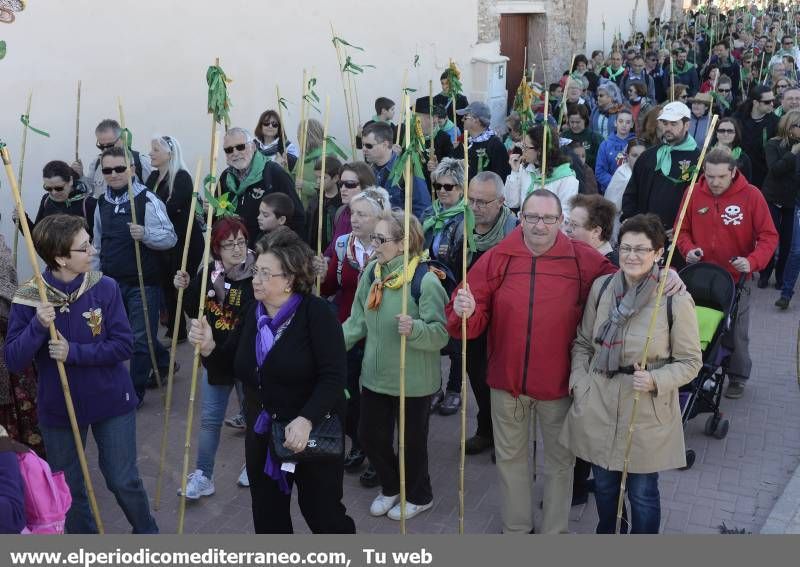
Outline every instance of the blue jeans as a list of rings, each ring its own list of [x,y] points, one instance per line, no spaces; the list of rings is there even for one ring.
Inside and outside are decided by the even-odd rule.
[[[201,394],[202,402],[200,428],[196,466],[207,478],[212,479],[216,453],[219,443],[221,429],[230,394],[234,387],[233,385],[209,385],[207,372],[203,370],[201,385]]]
[[[134,534],[158,533],[158,527],[150,512],[148,497],[137,469],[135,410],[123,415],[114,417],[91,425],[92,433],[98,449],[99,468],[105,480],[107,488],[112,492],[131,526]],[[53,471],[64,471],[73,501],[66,517],[66,531],[72,534],[93,534],[98,532],[94,518],[91,512],[71,428],[51,427],[40,425],[47,453],[47,459]],[[82,426],[80,430],[82,442],[85,448],[89,426]]]
[[[626,490],[631,509],[632,530],[629,526],[626,506],[623,510],[623,520],[621,526],[621,533],[646,534],[658,534],[660,527],[660,496],[658,486],[658,473],[649,473],[645,474],[629,473],[626,482]],[[622,472],[616,471],[611,471],[593,464],[592,469],[595,480],[595,497],[599,518],[596,534],[611,534],[615,533],[618,502]]]
[[[800,273],[800,206],[795,206],[793,230],[790,248],[784,273],[783,285],[781,296],[791,299],[793,295],[796,282]]]
[[[148,379],[152,368],[147,339],[140,289],[138,285],[134,286],[123,283],[119,284],[122,297],[134,336],[134,352],[130,362],[130,372],[134,387],[140,401],[144,399]],[[163,369],[169,367],[169,352],[158,340],[159,308],[161,301],[161,290],[159,286],[145,286],[145,292],[147,301],[150,330],[158,368]]]

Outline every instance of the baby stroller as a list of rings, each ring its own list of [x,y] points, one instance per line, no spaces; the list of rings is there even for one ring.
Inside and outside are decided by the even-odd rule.
[[[730,274],[723,267],[708,263],[697,263],[683,268],[679,274],[695,302],[703,356],[703,366],[697,377],[688,384],[680,388],[679,397],[684,425],[699,414],[709,413],[703,430],[706,435],[722,439],[728,434],[730,422],[719,409],[729,358],[732,352],[732,339],[738,304],[744,278],[736,285]],[[691,468],[696,458],[694,449],[687,449],[685,470]]]

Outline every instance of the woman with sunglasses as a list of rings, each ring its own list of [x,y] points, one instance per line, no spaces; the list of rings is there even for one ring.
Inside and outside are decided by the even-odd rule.
[[[352,198],[363,190],[375,187],[376,179],[372,168],[362,160],[343,164],[339,171],[338,178],[339,193],[342,201],[341,205],[334,216],[333,238],[325,252],[326,256],[330,256],[333,252],[333,245],[340,236],[350,233],[352,229],[351,222],[351,212],[349,206]]]
[[[738,120],[732,117],[720,118],[712,140],[711,147],[724,147],[730,150],[733,156],[737,161],[737,170],[749,181],[752,174],[752,164],[750,159],[746,152],[744,152],[740,146],[741,142],[741,127]]]
[[[289,171],[293,170],[299,156],[299,148],[292,142],[286,140],[287,147],[284,148],[283,129],[278,112],[270,109],[261,114],[254,130],[255,136],[259,145],[259,151],[272,160],[280,163]]]
[[[428,465],[428,433],[430,398],[440,388],[440,351],[448,342],[444,313],[447,295],[435,273],[427,272],[422,276],[419,300],[408,294],[407,315],[401,315],[404,282],[410,285],[424,252],[424,239],[421,224],[411,215],[408,237],[409,259],[408,269],[404,271],[404,214],[400,211],[382,213],[370,238],[377,258],[367,265],[359,281],[350,316],[343,324],[346,345],[350,348],[365,339],[364,356],[361,374],[361,409],[358,436],[368,458],[377,471],[381,491],[372,502],[369,513],[374,517],[386,515],[391,519],[400,520],[398,456],[394,452],[395,423],[399,405],[399,387],[400,335],[406,336],[405,373],[405,444],[406,495],[405,518],[410,519],[433,506],[433,496]]]
[[[74,170],[65,162],[56,160],[48,162],[43,169],[43,188],[46,193],[42,196],[36,217],[33,222],[26,214],[27,221],[31,232],[42,219],[54,214],[68,214],[82,217],[86,222],[91,237],[94,223],[94,216],[96,205],[96,199],[91,195],[86,186]],[[12,211],[12,219],[17,222],[17,211],[15,207]]]
[[[436,192],[437,199],[422,216],[425,247],[429,252],[431,258],[441,261],[455,274],[462,274],[462,254],[465,214],[472,220],[472,211],[465,204],[463,198],[464,174],[462,161],[445,157],[431,174],[432,185]],[[438,390],[431,400],[431,412],[438,411],[442,415],[451,415],[457,412],[461,404],[461,350],[459,342],[452,338],[442,353],[450,358],[450,369],[445,391]],[[474,220],[471,225],[467,229],[471,235],[474,226]]]
[[[359,280],[367,264],[374,259],[375,248],[370,238],[381,214],[391,209],[388,192],[384,188],[372,187],[349,197],[349,221],[353,230],[337,238],[330,252],[322,258],[315,258],[315,269],[322,279],[321,294],[324,298],[333,296],[339,321],[344,322],[350,315]],[[359,382],[364,351],[363,340],[348,350],[348,388],[349,394],[345,432],[351,439],[351,448],[344,462],[345,471],[353,473],[359,471],[365,459],[358,437],[360,398]],[[371,466],[360,477],[361,484],[369,488],[377,486],[377,474]]]
[[[155,136],[151,141],[151,150],[149,155],[153,169],[145,184],[149,190],[157,195],[165,204],[168,216],[176,232],[177,242],[174,247],[161,253],[160,260],[162,277],[161,284],[167,315],[167,328],[166,337],[170,338],[175,331],[177,300],[177,295],[171,277],[180,267],[189,217],[195,210],[193,199],[193,185],[191,176],[186,168],[178,140],[170,136]],[[190,236],[190,242],[187,269],[189,273],[195,274],[202,260],[203,248],[203,237],[200,230],[194,230]],[[182,315],[176,319],[179,321],[178,342],[184,342],[186,338],[186,324]]]
[[[213,259],[209,266],[204,314],[211,328],[214,341],[228,356],[220,354],[212,359],[203,358],[203,370],[200,387],[202,403],[196,469],[187,477],[186,498],[194,500],[214,494],[215,488],[213,475],[217,448],[220,440],[220,432],[231,391],[235,386],[234,361],[235,343],[229,344],[230,338],[254,300],[251,271],[255,261],[254,253],[247,249],[248,231],[238,217],[223,217],[215,223],[212,229],[210,250]],[[196,318],[202,277],[190,277],[190,273],[197,274],[197,270],[190,272],[177,270],[174,274],[173,284],[175,289],[185,289],[183,307],[185,314],[191,318]],[[240,476],[240,484],[246,484],[246,476]],[[243,466],[241,475],[247,475]]]

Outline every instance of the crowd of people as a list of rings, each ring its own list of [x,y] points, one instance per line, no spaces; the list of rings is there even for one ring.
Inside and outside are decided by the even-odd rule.
[[[429,415],[454,415],[462,406],[461,375],[465,369],[477,408],[476,429],[465,442],[467,455],[489,454],[496,465],[503,533],[534,531],[530,464],[531,424],[536,424],[544,445],[543,533],[567,533],[570,506],[585,502],[593,490],[599,517],[597,533],[613,533],[633,397],[642,396],[630,458],[624,531],[657,534],[660,524],[658,472],[686,465],[678,390],[696,377],[703,359],[693,303],[676,272],[661,265],[670,247],[676,247],[673,267],[707,261],[723,267],[743,286],[725,396],[742,398],[752,367],[748,351],[751,284],[778,289],[777,310],[788,310],[800,269],[800,54],[795,44],[800,12],[745,10],[689,12],[681,23],[655,21],[648,33],[615,40],[610,51],[577,55],[558,83],[542,86],[542,98],[497,120],[485,102],[452,95],[447,71],[432,104],[423,96],[409,109],[425,137],[424,171],[407,180],[392,174],[404,148],[396,146],[395,103],[385,96],[375,100],[375,115],[358,133],[364,160],[300,159],[320,147],[324,134],[318,121],[308,119],[305,152],[292,141],[275,109],[261,113],[254,129],[227,128],[222,146],[227,164],[217,184],[227,203],[210,229],[210,264],[203,267],[203,219],[187,235],[187,222],[195,212],[191,181],[176,137],[155,136],[147,153],[134,151],[116,120],[101,120],[95,131],[99,153],[89,164],[52,161],[42,167],[44,195],[34,219],[29,219],[49,301],[41,303],[34,279],[18,286],[7,246],[0,241],[0,329],[3,345],[0,373],[0,426],[64,473],[73,499],[65,523],[69,533],[96,533],[55,363],[65,363],[80,434],[96,438],[100,471],[136,534],[158,532],[137,466],[136,411],[171,368],[158,334],[197,346],[202,356],[200,427],[195,470],[188,476],[184,498],[196,500],[214,495],[214,465],[223,422],[246,431],[239,484],[249,487],[256,533],[290,533],[293,485],[304,518],[314,533],[354,533],[357,528],[342,502],[344,474],[358,474],[364,488],[378,489],[368,513],[400,520],[400,470],[395,442],[400,402],[401,337],[405,337],[405,519],[424,513],[435,501],[429,470]],[[350,441],[325,459],[306,459],[311,437],[324,430]],[[639,362],[654,311],[656,325],[644,367]],[[468,321],[466,369],[460,357],[463,317]],[[237,393],[238,415],[224,416],[232,390]],[[687,217],[679,235],[675,228],[679,210],[688,198]],[[654,291],[664,276],[668,300],[657,303]],[[710,146],[701,170],[698,162],[704,142]],[[207,289],[202,317],[198,318],[201,289]],[[407,187],[411,188],[411,210],[403,211]],[[695,172],[700,175],[691,196],[686,191]],[[0,473],[13,464],[0,458]],[[186,290],[179,312],[178,289]],[[0,528],[19,532],[17,522]],[[185,246],[189,265],[180,267]]]

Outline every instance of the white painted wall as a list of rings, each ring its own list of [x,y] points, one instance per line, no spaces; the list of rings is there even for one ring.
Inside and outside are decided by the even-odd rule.
[[[344,0],[31,0],[13,25],[0,24],[0,37],[8,43],[8,53],[0,63],[0,137],[9,145],[16,170],[20,151],[22,126],[19,121],[30,89],[34,90],[30,124],[51,132],[50,139],[29,134],[23,188],[27,210],[33,216],[41,196],[41,167],[53,158],[72,162],[74,152],[76,80],[83,80],[80,153],[85,165],[97,154],[93,132],[100,118],[117,117],[117,97],[122,96],[128,127],[133,131],[135,150],[148,151],[152,134],[170,134],[181,142],[189,169],[193,171],[198,158],[208,159],[210,128],[206,107],[205,71],[218,55],[224,70],[234,81],[230,86],[232,124],[252,128],[263,109],[276,107],[275,86],[279,83],[282,96],[290,101],[287,122],[291,140],[298,121],[303,67],[315,70],[318,94],[331,96],[331,133],[347,148],[343,95],[330,28],[331,22],[340,36],[366,50],[353,53],[355,62],[377,65],[357,81],[362,122],[372,117],[374,98],[385,95],[399,102],[404,68],[409,70],[408,86],[427,96],[429,78],[434,80],[434,92],[438,92],[438,78],[452,56],[462,70],[467,94],[476,89],[471,83],[470,62],[477,36],[477,0],[442,1],[412,0],[399,4]],[[11,242],[10,201],[5,174],[0,175],[0,230]],[[411,67],[415,53],[420,56],[418,68]]]
[[[621,32],[625,41],[631,36],[631,27],[630,20],[633,14],[634,6],[636,5],[635,29],[646,34],[651,16],[648,12],[647,0],[634,0],[589,0],[587,11],[586,45],[587,57],[596,49],[603,49],[604,44],[606,52],[610,50],[614,36]],[[670,19],[670,2],[666,1],[662,14],[653,15],[652,17],[660,16],[664,20]],[[605,19],[605,32],[602,26]]]

